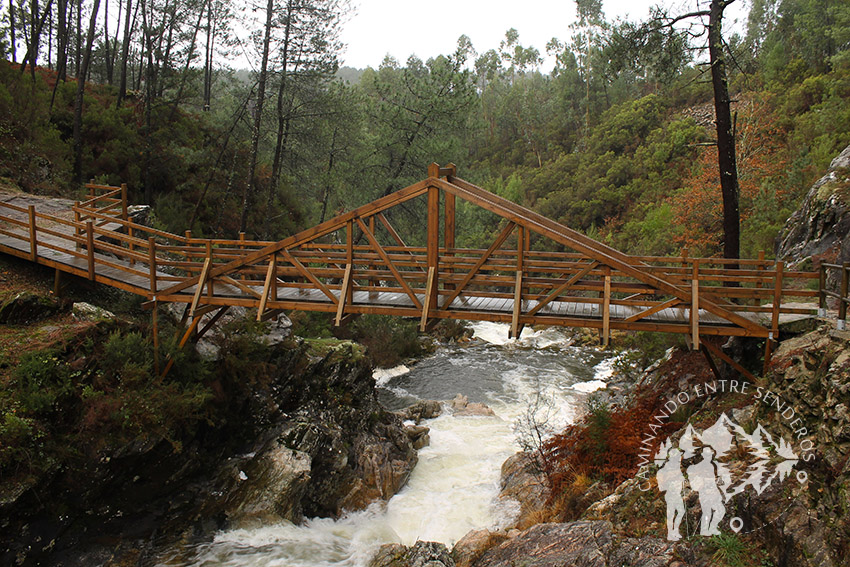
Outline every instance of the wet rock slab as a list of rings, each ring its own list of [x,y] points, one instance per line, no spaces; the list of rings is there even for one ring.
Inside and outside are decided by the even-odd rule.
[[[611,523],[602,521],[579,521],[581,522],[539,524],[520,534],[485,553],[482,558],[474,563],[474,567],[506,567],[518,565],[529,567],[561,567],[567,565],[575,567],[610,567],[626,565],[639,565],[643,567],[684,567],[683,563],[675,558],[674,544],[661,539],[649,537],[637,538],[625,538],[615,535]]]

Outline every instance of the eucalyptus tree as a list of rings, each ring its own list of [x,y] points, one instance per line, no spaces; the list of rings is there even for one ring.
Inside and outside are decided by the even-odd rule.
[[[578,20],[570,26],[572,31],[571,48],[577,57],[578,67],[585,84],[585,115],[584,132],[585,138],[589,135],[590,127],[591,99],[591,85],[593,70],[592,60],[594,52],[598,50],[603,41],[603,34],[607,27],[602,10],[602,0],[575,0]]]

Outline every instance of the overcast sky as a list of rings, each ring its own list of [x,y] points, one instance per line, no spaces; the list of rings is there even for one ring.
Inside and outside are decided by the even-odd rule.
[[[568,41],[570,33],[568,27],[576,18],[575,4],[573,0],[431,0],[425,3],[408,0],[353,0],[355,14],[344,24],[341,39],[348,45],[344,57],[344,65],[360,68],[379,66],[385,55],[390,54],[402,63],[413,53],[424,60],[436,55],[451,53],[455,48],[459,37],[463,34],[469,36],[477,52],[482,53],[492,48],[497,48],[506,31],[512,27],[518,30],[521,45],[535,47],[545,56],[545,44],[553,37]],[[641,21],[648,15],[650,6],[660,3],[682,9],[694,9],[697,0],[603,0],[603,10],[608,21],[618,17]],[[740,17],[743,0],[730,6],[728,16]]]

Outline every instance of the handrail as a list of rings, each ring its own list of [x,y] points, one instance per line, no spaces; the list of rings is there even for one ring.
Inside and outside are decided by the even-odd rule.
[[[6,203],[0,204],[9,214],[0,216],[0,233],[29,244],[28,257],[37,258],[41,246],[88,261],[88,278],[102,278],[99,265],[146,281],[126,286],[153,299],[165,290],[165,301],[190,301],[194,295],[199,303],[256,305],[255,295],[281,287],[324,290],[323,302],[339,300],[328,293],[392,292],[419,298],[431,293],[440,298],[519,300],[526,306],[513,315],[532,321],[555,317],[555,310],[538,308],[529,315],[521,311],[539,303],[566,302],[589,306],[613,306],[633,310],[637,328],[660,329],[660,325],[640,319],[673,306],[685,311],[697,305],[692,296],[721,307],[719,312],[773,314],[772,324],[764,326],[775,336],[779,313],[805,313],[811,310],[781,305],[784,297],[819,298],[820,303],[839,294],[822,288],[811,290],[804,283],[822,277],[818,272],[785,271],[783,263],[763,257],[750,259],[694,258],[685,250],[675,257],[628,256],[618,253],[612,267],[581,252],[534,250],[527,247],[508,248],[527,241],[529,228],[519,225],[509,243],[489,250],[459,247],[448,241],[418,245],[405,246],[389,226],[381,239],[355,245],[354,240],[323,243],[316,240],[358,222],[376,232],[375,214],[391,205],[387,198],[333,221],[285,240],[290,244],[246,239],[242,232],[238,239],[202,238],[170,233],[131,221],[127,214],[126,188],[89,184],[90,199],[72,205],[73,220]],[[437,187],[419,184],[407,189],[401,200],[428,194]],[[432,315],[444,317],[454,308],[440,301],[429,303]],[[276,293],[266,302],[271,310],[282,304]],[[736,323],[730,318],[723,329],[733,334]],[[667,281],[673,288],[653,287],[653,281]],[[480,196],[482,190],[464,184],[464,190]],[[605,325],[623,328],[623,319],[611,320]],[[849,300],[845,291],[841,302],[844,316]],[[502,206],[494,199],[488,199],[490,207]],[[717,318],[701,325],[719,325]],[[208,289],[200,294],[190,286]],[[586,241],[570,231],[570,238]],[[210,291],[209,282],[215,282],[215,291]]]

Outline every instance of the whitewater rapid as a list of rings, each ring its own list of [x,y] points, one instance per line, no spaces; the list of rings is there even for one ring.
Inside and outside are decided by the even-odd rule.
[[[419,450],[419,461],[405,487],[386,504],[376,504],[363,511],[351,513],[340,519],[310,519],[300,526],[285,522],[256,529],[221,531],[212,542],[182,552],[165,565],[220,566],[351,567],[364,566],[379,546],[385,543],[414,544],[417,540],[442,542],[450,546],[472,529],[506,526],[516,514],[517,504],[498,500],[501,464],[520,448],[522,423],[531,414],[554,432],[575,419],[588,393],[605,387],[612,371],[610,361],[594,350],[572,347],[561,330],[525,331],[519,340],[507,340],[508,325],[481,322],[473,324],[475,343],[468,345],[446,347],[414,365],[374,371],[383,404],[395,410],[421,399],[451,400],[458,393],[468,396],[470,402],[483,402],[493,409],[497,417],[455,416],[446,410],[441,416],[423,423],[430,428],[431,445]]]

